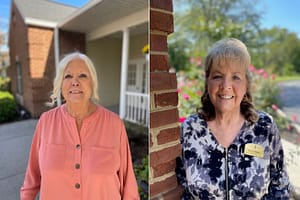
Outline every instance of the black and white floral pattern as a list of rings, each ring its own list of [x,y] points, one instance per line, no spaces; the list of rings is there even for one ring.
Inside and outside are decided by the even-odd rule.
[[[207,125],[206,121],[196,114],[192,115],[183,123],[181,132],[182,158],[177,158],[176,174],[180,183],[185,189],[181,199],[220,200],[224,200],[228,198],[231,200],[245,199],[250,200],[276,200],[288,200],[290,187],[288,176],[285,168],[283,151],[278,130],[271,116],[263,112],[259,112],[259,118],[258,122],[252,125],[246,121],[239,133],[230,146],[225,148],[219,144]],[[244,154],[245,144],[248,143],[258,144],[264,148],[264,156],[261,158]]]

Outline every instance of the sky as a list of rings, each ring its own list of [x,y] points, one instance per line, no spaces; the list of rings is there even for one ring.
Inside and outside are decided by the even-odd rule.
[[[290,31],[292,32],[296,32],[299,38],[300,38],[300,1],[298,0],[264,0],[262,3],[266,10],[264,11],[266,12],[261,22],[262,22],[262,27],[266,28],[270,28],[276,25],[282,28],[286,28]]]
[[[300,38],[300,0],[260,0],[260,7],[265,12],[261,21],[262,28],[270,28],[276,26],[282,28],[286,28],[292,32],[296,32],[299,38]],[[7,32],[8,30],[9,19],[10,7],[10,0],[1,0],[0,7],[0,32]],[[76,7],[80,7],[89,1],[87,0],[54,0],[57,2],[63,3],[68,5],[72,5]],[[175,7],[177,0],[173,0]],[[176,8],[173,9],[176,10]]]

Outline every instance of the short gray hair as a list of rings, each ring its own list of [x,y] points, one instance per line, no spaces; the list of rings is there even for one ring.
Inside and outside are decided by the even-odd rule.
[[[48,103],[48,105],[53,106],[57,103],[57,99],[62,96],[61,95],[61,85],[62,87],[63,76],[65,69],[70,62],[76,59],[80,59],[83,60],[87,67],[90,73],[92,82],[92,93],[91,100],[96,103],[99,99],[98,92],[98,83],[97,74],[93,63],[90,58],[84,54],[77,52],[72,53],[68,54],[59,62],[56,75],[54,80],[53,83],[53,88],[52,93],[50,97],[52,101]]]

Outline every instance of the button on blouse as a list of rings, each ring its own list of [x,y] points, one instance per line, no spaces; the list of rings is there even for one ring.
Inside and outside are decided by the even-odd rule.
[[[34,200],[36,195],[40,190],[40,200],[66,199],[79,200],[132,200],[139,199],[138,191],[135,176],[133,170],[129,146],[125,129],[123,123],[117,115],[100,106],[98,106],[96,111],[83,121],[82,127],[79,135],[78,133],[75,120],[66,112],[65,104],[42,114],[36,127],[33,139],[27,168],[23,185],[20,192],[21,200]]]

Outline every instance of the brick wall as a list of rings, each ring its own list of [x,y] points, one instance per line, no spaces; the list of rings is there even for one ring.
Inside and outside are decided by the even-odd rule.
[[[10,25],[9,40],[8,42],[10,50],[9,52],[10,56],[9,76],[11,80],[11,90],[16,98],[17,86],[17,81],[16,62],[19,61],[22,67],[23,87],[23,99],[27,98],[31,98],[31,94],[28,90],[31,86],[31,81],[24,81],[29,79],[30,74],[28,66],[29,65],[28,52],[28,44],[27,31],[27,27],[23,19],[15,5],[13,1],[12,3],[10,21]],[[20,99],[16,99],[19,100],[19,103],[25,102]]]
[[[19,104],[21,104],[24,108],[30,112],[33,117],[38,117],[43,112],[50,108],[44,105],[49,100],[49,96],[52,89],[52,84],[55,72],[53,38],[53,29],[42,28],[26,25],[13,1],[11,14],[9,39],[10,55],[10,62],[9,75],[11,79],[11,89]],[[16,62],[20,63],[22,71],[22,76],[23,94],[21,95],[17,94],[17,79]]]
[[[30,111],[33,117],[38,117],[45,111],[51,108],[45,105],[46,102],[50,101],[50,96],[52,89],[53,81],[55,73],[54,45],[54,30],[50,29],[30,26],[28,28],[28,41],[29,63],[29,68],[30,76],[28,80],[25,81],[31,81],[31,87],[27,88],[29,93],[31,94],[31,97],[25,98],[24,101],[26,106]]]
[[[178,99],[176,74],[169,72],[170,65],[169,64],[168,57],[167,36],[173,32],[173,9],[172,0],[150,0],[150,79],[150,95],[151,99],[150,110],[150,181],[150,198],[154,200],[173,200],[180,199],[181,191],[177,183],[175,172],[175,159],[181,152],[181,148],[179,142],[178,109],[177,110]]]
[[[10,61],[11,65],[9,69],[9,75],[11,79],[11,89],[19,104],[29,111],[33,117],[39,117],[42,112],[51,109],[44,104],[50,100],[50,96],[53,86],[53,81],[55,74],[54,36],[54,30],[50,28],[44,28],[26,25],[13,1],[10,24],[9,42],[10,52]],[[60,31],[60,36],[59,40],[60,48],[60,55],[63,55],[67,53],[76,51],[85,52],[85,36],[81,33],[75,33],[64,31]],[[17,74],[15,65],[17,61],[21,64],[23,84],[23,93],[21,96],[17,94]]]
[[[59,33],[59,37],[60,55],[60,59],[65,55],[72,52],[78,51],[82,53],[84,53],[86,52],[85,39],[85,34],[81,33],[72,32],[60,30]]]

